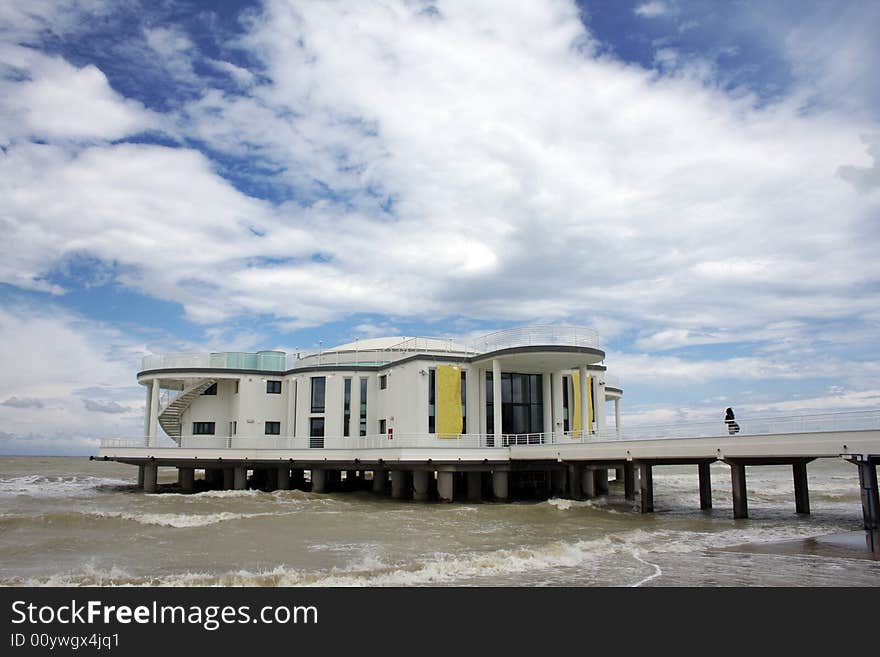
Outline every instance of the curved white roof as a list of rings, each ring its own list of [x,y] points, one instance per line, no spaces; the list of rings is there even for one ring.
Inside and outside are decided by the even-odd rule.
[[[327,349],[324,353],[339,351],[359,351],[382,350],[399,345],[403,348],[409,347],[411,349],[415,348],[432,351],[469,351],[468,347],[443,338],[432,338],[397,336],[370,338],[348,343]],[[411,343],[407,345],[401,343]]]

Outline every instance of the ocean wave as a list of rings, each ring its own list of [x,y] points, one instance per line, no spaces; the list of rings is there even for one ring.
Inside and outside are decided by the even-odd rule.
[[[70,497],[76,497],[93,495],[103,491],[116,492],[121,490],[136,489],[136,484],[130,480],[90,476],[51,476],[27,475],[5,479],[0,479],[0,497],[8,497],[25,496],[41,498]]]
[[[141,524],[175,528],[193,528],[207,526],[225,522],[262,517],[277,517],[291,515],[296,512],[290,511],[264,512],[221,512],[194,514],[180,513],[142,513],[115,511],[86,510],[88,511],[53,511],[36,514],[0,514],[0,528],[6,528],[37,523],[77,526],[89,522],[93,522],[95,518],[131,521]]]

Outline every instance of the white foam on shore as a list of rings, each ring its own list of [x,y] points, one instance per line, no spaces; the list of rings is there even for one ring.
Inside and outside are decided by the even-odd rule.
[[[291,515],[287,512],[274,513],[270,512],[242,513],[224,512],[198,514],[172,513],[140,513],[97,511],[88,511],[86,515],[108,518],[116,518],[133,521],[146,525],[153,525],[176,528],[186,528],[201,527],[231,521],[261,517]]]

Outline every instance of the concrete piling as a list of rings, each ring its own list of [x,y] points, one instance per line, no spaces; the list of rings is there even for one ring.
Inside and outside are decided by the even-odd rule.
[[[709,462],[703,462],[698,464],[700,507],[701,510],[708,510],[712,508],[711,477]]]
[[[469,471],[466,473],[467,489],[467,502],[480,502],[482,499],[482,473],[479,471]]]
[[[178,470],[178,485],[183,493],[191,493],[194,491],[195,471],[193,467],[180,467]]]
[[[607,495],[609,491],[608,470],[607,468],[598,468],[595,472],[596,491],[598,495]]]
[[[876,462],[869,458],[853,461],[858,468],[860,491],[862,504],[864,528],[871,532],[877,532],[880,528],[880,493],[878,493],[878,482],[876,470]]]
[[[569,486],[568,496],[574,500],[580,500],[584,499],[582,483],[582,478],[584,467],[582,464],[569,464],[567,477]]]
[[[454,473],[450,471],[439,471],[437,475],[437,488],[439,500],[443,502],[450,502],[453,500],[454,486]]]
[[[652,464],[644,462],[639,462],[640,509],[642,513],[649,513],[654,511],[653,489]]]
[[[157,465],[150,463],[144,465],[143,489],[145,493],[155,493],[157,489]]]
[[[409,492],[407,484],[407,472],[400,470],[391,470],[391,477],[392,499],[407,499],[409,496]]]
[[[317,493],[323,493],[327,492],[328,477],[327,476],[327,470],[319,468],[312,468],[311,473],[312,492]]]
[[[233,488],[236,490],[244,490],[247,486],[247,468],[243,466],[237,466],[233,468]]]
[[[278,467],[276,476],[277,486],[278,490],[289,490],[291,482],[290,475],[290,468],[286,465]]]
[[[581,486],[585,499],[592,499],[596,497],[596,488],[595,471],[588,467],[584,467],[581,473]]]
[[[624,471],[622,472],[624,484],[625,499],[629,501],[635,501],[635,465],[630,461],[625,464],[623,468],[618,469]]]
[[[429,498],[430,485],[429,487],[429,475],[433,473],[423,470],[416,470],[412,472],[413,481],[414,499],[417,501],[427,501]]]
[[[737,462],[730,462],[734,513],[734,519],[743,519],[748,518],[748,507],[745,465]]]
[[[372,491],[378,494],[383,494],[385,491],[387,483],[387,471],[380,469],[373,470]]]
[[[138,488],[143,489],[144,487],[144,473],[145,465],[138,465],[138,475],[137,484]]]
[[[223,468],[223,479],[222,486],[224,490],[232,490],[234,487],[234,468]]]
[[[801,514],[809,514],[810,510],[809,491],[808,487],[807,466],[806,462],[797,462],[792,464],[793,479],[795,496],[796,509],[796,513]]]
[[[497,470],[492,473],[492,486],[494,499],[498,501],[506,501],[508,498],[508,488],[509,474],[507,471]]]

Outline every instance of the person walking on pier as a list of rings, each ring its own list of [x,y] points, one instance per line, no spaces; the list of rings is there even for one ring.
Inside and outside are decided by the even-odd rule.
[[[738,424],[735,420],[734,413],[732,408],[728,407],[725,413],[725,423],[727,427],[729,435],[733,435],[739,432],[740,428]]]

